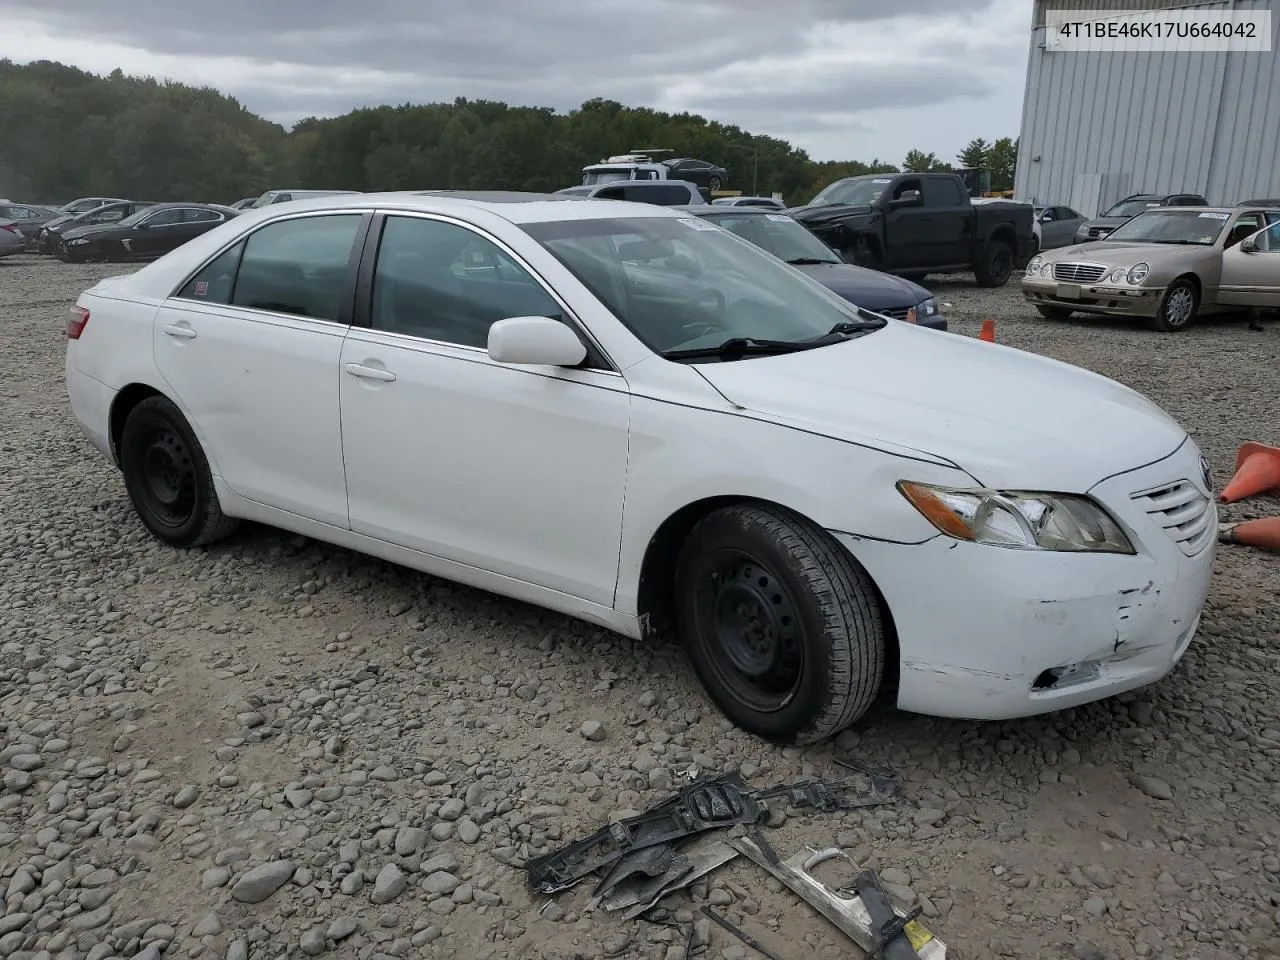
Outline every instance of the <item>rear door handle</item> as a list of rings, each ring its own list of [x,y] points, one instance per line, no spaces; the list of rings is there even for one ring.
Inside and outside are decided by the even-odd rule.
[[[375,368],[356,363],[349,363],[344,366],[347,373],[359,378],[377,380],[387,382],[394,382],[397,378],[395,374],[383,369]]]
[[[196,338],[197,334],[195,330],[188,326],[176,324],[171,324],[164,327],[164,333],[172,337],[184,339],[192,339]]]

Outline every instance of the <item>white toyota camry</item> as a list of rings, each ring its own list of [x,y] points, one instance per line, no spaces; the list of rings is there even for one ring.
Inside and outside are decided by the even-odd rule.
[[[66,376],[72,411],[88,438],[119,467],[137,515],[158,539],[179,548],[213,543],[248,518],[573,615],[635,638],[674,629],[714,702],[739,726],[777,742],[814,742],[852,723],[886,690],[904,710],[954,718],[1007,719],[1081,704],[1154,682],[1173,668],[1195,635],[1210,576],[1217,521],[1206,461],[1184,429],[1142,396],[1101,376],[1029,353],[865,314],[769,254],[706,221],[656,206],[511,194],[426,192],[323,197],[250,211],[128,276],[106,278],[82,294],[68,318]]]

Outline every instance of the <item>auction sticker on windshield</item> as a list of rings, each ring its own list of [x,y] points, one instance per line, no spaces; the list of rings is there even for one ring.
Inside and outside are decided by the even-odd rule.
[[[871,182],[875,184],[888,184],[893,181],[890,179],[873,179]]]
[[[776,222],[789,222],[792,218],[786,215],[772,214],[767,214],[766,216],[768,220]]]
[[[704,220],[696,218],[688,219],[681,218],[679,221],[692,229],[706,231],[714,231],[719,229],[716,225]]]
[[[1200,218],[1214,219],[1219,220],[1228,220],[1231,214],[1216,212],[1203,212],[1199,214]]]

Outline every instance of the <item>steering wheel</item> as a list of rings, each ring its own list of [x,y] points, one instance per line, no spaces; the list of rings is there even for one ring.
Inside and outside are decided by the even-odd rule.
[[[724,316],[727,309],[727,300],[717,288],[703,287],[681,302],[678,309],[683,312],[699,311],[703,304],[710,304],[713,308],[713,319],[698,318],[682,324],[683,330],[692,332],[697,329],[697,336],[713,330],[724,329]]]

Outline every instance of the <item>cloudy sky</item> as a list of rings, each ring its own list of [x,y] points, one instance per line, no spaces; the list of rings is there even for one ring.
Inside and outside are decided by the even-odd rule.
[[[1024,85],[1032,0],[613,0],[220,0],[0,0],[0,56],[20,62],[49,58],[103,74],[115,69],[213,86],[237,96],[247,107],[287,126],[307,115],[329,116],[368,104],[449,101],[458,96],[569,109],[595,96],[672,111],[686,110],[792,141],[816,159],[882,159],[897,162],[914,147],[950,160],[973,137],[1017,136]]]

